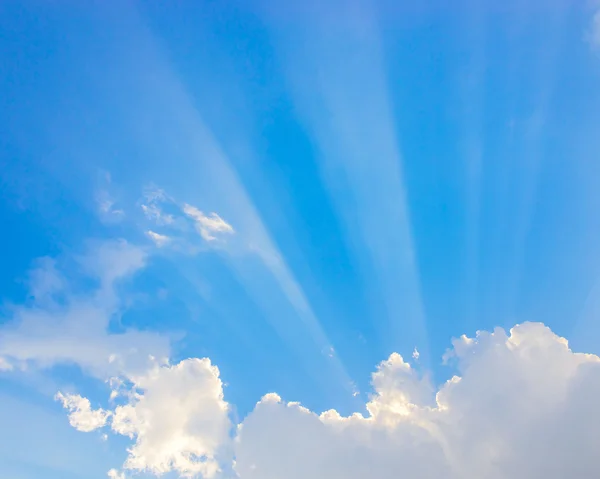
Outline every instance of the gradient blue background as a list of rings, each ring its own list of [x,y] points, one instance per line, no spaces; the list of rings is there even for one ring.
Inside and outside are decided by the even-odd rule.
[[[189,255],[161,250],[127,287],[149,297],[125,311],[122,325],[185,335],[175,346],[175,359],[209,356],[220,368],[228,399],[242,418],[263,394],[273,390],[314,410],[337,409],[344,414],[362,408],[374,366],[394,350],[408,357],[416,346],[421,354],[419,364],[441,382],[452,373],[440,361],[452,337],[526,321],[542,321],[568,340],[574,350],[599,353],[600,193],[599,54],[591,37],[593,8],[583,2],[553,0],[546,2],[385,2],[288,5],[284,2],[55,2],[6,0],[0,6],[0,292],[5,304],[25,302],[28,293],[24,280],[36,257],[66,257],[81,252],[88,239],[124,238],[135,244],[146,242],[139,205],[144,189],[153,184],[177,199],[217,213],[236,227],[255,212],[311,307],[327,339],[360,395],[337,377],[323,344],[315,343],[279,280],[258,259],[221,250]],[[86,377],[74,367],[58,367],[35,376],[0,374],[0,429],[16,430],[14,438],[0,437],[0,476],[19,478],[105,477],[106,464],[122,461],[125,441],[102,442],[69,429],[66,417],[52,398],[57,385],[72,383],[98,401],[105,396],[105,385]],[[108,192],[126,214],[121,222],[106,221],[97,211],[98,192]],[[232,183],[218,173],[224,168],[238,179]]]

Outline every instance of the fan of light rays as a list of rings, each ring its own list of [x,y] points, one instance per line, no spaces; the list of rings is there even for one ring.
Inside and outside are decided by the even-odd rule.
[[[304,123],[318,145],[322,177],[330,190],[338,215],[342,218],[349,247],[361,266],[361,273],[369,279],[369,296],[373,304],[383,302],[384,317],[376,319],[380,330],[381,340],[389,351],[401,349],[406,355],[416,344],[427,361],[428,341],[426,324],[421,297],[418,272],[402,170],[402,157],[392,114],[379,35],[371,8],[353,1],[343,6],[310,4],[290,21],[291,12],[275,9],[270,11],[273,28],[286,70],[295,103]]]

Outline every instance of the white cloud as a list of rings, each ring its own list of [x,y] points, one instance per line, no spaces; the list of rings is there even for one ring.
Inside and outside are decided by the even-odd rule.
[[[78,430],[84,432],[89,432],[95,430],[104,426],[110,416],[110,412],[100,409],[93,410],[89,400],[78,395],[72,394],[64,394],[60,392],[56,394],[55,399],[61,402],[64,408],[69,410],[69,421],[71,425]]]
[[[449,358],[455,362],[459,373],[436,390],[427,378],[420,375],[395,352],[379,365],[372,378],[374,392],[366,406],[367,415],[356,413],[345,418],[333,409],[319,415],[294,402],[284,402],[276,393],[267,394],[237,428],[237,435],[230,450],[230,423],[217,368],[207,359],[188,359],[174,366],[154,368],[136,380],[127,404],[116,408],[111,417],[113,431],[135,439],[123,469],[161,474],[175,471],[180,477],[226,478],[233,465],[239,479],[346,479],[414,477],[442,477],[452,479],[532,479],[561,479],[565,477],[599,477],[600,416],[597,412],[596,399],[600,393],[600,357],[571,352],[566,341],[541,324],[525,323],[514,327],[508,335],[501,329],[455,340]],[[114,469],[111,477],[122,477]]]
[[[100,219],[107,223],[115,223],[121,221],[125,216],[124,210],[116,206],[116,202],[107,190],[101,190],[96,193],[96,202]]]
[[[108,471],[108,474],[107,474],[110,479],[126,479],[126,477],[124,473],[120,472],[115,469],[112,469]]]
[[[146,235],[154,242],[157,247],[161,247],[167,245],[171,240],[172,239],[168,236],[160,234],[150,230],[148,230],[147,232],[146,230]]]
[[[169,340],[155,333],[131,330],[118,334],[109,334],[108,327],[111,319],[120,313],[122,306],[116,289],[118,284],[145,264],[145,253],[124,241],[90,243],[90,251],[78,261],[90,278],[98,281],[98,288],[88,293],[75,294],[64,279],[57,272],[52,261],[40,263],[41,270],[31,274],[32,282],[30,287],[35,296],[32,303],[9,308],[10,316],[0,329],[0,360],[11,367],[15,365],[30,365],[44,369],[60,363],[77,364],[88,372],[103,379],[112,375],[131,374],[144,370],[155,361],[150,359],[150,355],[161,359],[169,356]]]
[[[47,256],[36,260],[36,267],[30,271],[27,283],[30,295],[38,302],[43,302],[57,292],[65,288],[64,280],[57,270],[55,261]]]
[[[186,215],[194,220],[197,231],[205,241],[213,241],[217,239],[217,235],[228,234],[233,234],[234,230],[232,226],[225,221],[217,214],[213,212],[207,215],[195,207],[185,203],[183,210]]]
[[[416,361],[418,361],[420,356],[420,354],[417,348],[415,347],[412,354],[412,358]]]
[[[141,208],[147,218],[158,225],[168,225],[173,223],[175,219],[174,219],[173,215],[165,213],[159,204],[166,202],[170,202],[174,201],[162,190],[157,188],[150,187],[146,189],[144,196],[144,203],[141,204]]]
[[[523,324],[514,328],[508,337],[502,329],[454,342],[454,353],[461,376],[446,382],[435,394],[427,380],[422,379],[396,354],[383,362],[373,377],[374,394],[367,406],[368,416],[341,417],[335,410],[318,415],[294,403],[282,403],[275,394],[266,396],[243,423],[236,447],[236,468],[241,479],[307,478],[322,479],[335,477],[354,478],[440,477],[462,479],[540,478],[595,477],[600,476],[600,460],[596,453],[600,445],[600,415],[596,412],[595,400],[600,392],[600,359],[592,355],[576,354],[570,351],[565,341],[540,324]]]
[[[90,431],[104,424],[108,417],[112,419],[111,429],[116,433],[127,436],[134,440],[133,446],[128,449],[129,455],[124,465],[124,470],[143,471],[159,475],[173,471],[184,477],[214,478],[220,470],[219,459],[226,462],[222,456],[227,454],[228,444],[231,427],[228,404],[223,400],[223,390],[218,368],[212,365],[208,359],[187,359],[176,365],[153,368],[143,375],[135,378],[126,404],[117,407],[113,412],[101,411],[102,417],[95,422],[89,419],[90,414],[100,414],[99,410],[90,412],[89,401],[76,396],[72,401],[70,421],[77,429]],[[110,477],[122,477],[115,470]],[[85,416],[78,415],[81,411]]]
[[[141,206],[142,210],[147,218],[154,221],[158,225],[167,225],[173,223],[174,218],[171,214],[167,214],[162,211],[163,210],[156,205],[152,204],[149,205],[143,204]]]

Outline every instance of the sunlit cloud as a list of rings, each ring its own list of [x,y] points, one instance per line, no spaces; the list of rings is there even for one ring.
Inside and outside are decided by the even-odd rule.
[[[121,472],[113,468],[110,477],[144,471],[158,475],[173,472],[182,477],[260,479],[346,478],[418,476],[464,479],[513,477],[519,479],[538,477],[561,479],[576,471],[577,477],[593,477],[600,467],[596,451],[600,445],[594,432],[600,426],[593,401],[600,389],[600,359],[596,355],[575,353],[569,349],[568,342],[540,323],[526,323],[513,327],[508,334],[501,329],[455,340],[447,355],[455,364],[458,374],[436,388],[427,376],[420,374],[396,352],[380,363],[372,376],[372,392],[365,412],[344,416],[334,409],[318,414],[296,402],[287,402],[276,393],[266,393],[253,410],[234,430],[217,367],[207,359],[188,359],[176,365],[153,368],[136,379],[133,388],[141,392],[127,395],[127,402],[113,410],[91,409],[89,401],[77,395],[57,395],[69,411],[70,424],[84,432],[109,427],[113,433],[129,436],[134,443]]]
[[[196,228],[204,240],[209,241],[217,240],[220,236],[234,233],[233,227],[219,216],[218,214],[213,212],[206,215],[197,208],[189,204],[185,204],[182,209],[186,215],[194,220]]]
[[[75,394],[64,394],[60,392],[55,395],[55,399],[61,402],[64,408],[69,411],[69,422],[74,428],[82,432],[89,432],[95,430],[104,426],[112,413],[99,409],[93,410],[88,399]]]

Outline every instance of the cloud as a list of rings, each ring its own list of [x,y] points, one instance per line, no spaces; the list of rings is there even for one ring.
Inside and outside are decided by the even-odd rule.
[[[29,272],[29,277],[27,283],[30,294],[36,301],[41,302],[47,299],[65,287],[64,281],[57,269],[55,260],[48,257],[42,257],[35,262],[36,267]]]
[[[121,221],[125,216],[124,210],[116,206],[116,201],[107,190],[101,190],[96,193],[96,203],[99,215],[101,220],[107,223],[116,223]]]
[[[415,347],[412,354],[412,358],[416,361],[418,361],[420,356],[420,354],[417,348]]]
[[[60,392],[55,395],[55,400],[60,401],[65,409],[69,409],[69,421],[71,425],[78,430],[84,432],[90,432],[99,428],[103,427],[106,423],[110,413],[102,409],[92,410],[91,405],[89,400],[78,395],[72,394],[64,394]]]
[[[171,225],[175,220],[172,214],[165,213],[160,205],[165,202],[172,202],[172,200],[163,190],[149,186],[144,193],[144,203],[141,204],[141,208],[145,216],[156,224],[159,225]]]
[[[147,218],[154,221],[157,225],[165,225],[173,223],[174,219],[172,215],[164,213],[157,205],[148,205],[142,204],[141,206],[142,210]]]
[[[219,457],[226,452],[231,428],[228,405],[223,398],[223,389],[218,370],[208,359],[187,359],[176,365],[153,368],[143,375],[135,378],[126,404],[116,407],[114,411],[91,410],[89,401],[78,396],[56,395],[70,411],[69,418],[71,425],[82,431],[90,431],[103,426],[109,418],[113,432],[129,437],[134,440],[133,446],[128,449],[129,455],[123,467],[127,470],[148,472],[157,475],[173,471],[184,477],[194,477],[213,478],[220,472]],[[114,470],[109,477],[122,477],[118,471]]]
[[[160,234],[150,230],[148,230],[147,232],[146,230],[146,235],[154,242],[157,247],[161,247],[167,245],[171,240],[172,239],[168,236]]]
[[[600,392],[600,357],[570,351],[567,341],[540,323],[525,323],[514,327],[509,334],[499,328],[492,332],[479,332],[473,339],[464,336],[454,341],[447,357],[459,373],[437,388],[395,353],[380,364],[372,377],[373,392],[366,406],[366,414],[356,413],[346,418],[333,409],[318,415],[296,402],[285,402],[275,393],[266,394],[239,426],[231,445],[229,407],[224,400],[218,369],[207,359],[188,359],[174,366],[156,367],[136,381],[128,402],[111,413],[113,431],[135,439],[124,468],[156,474],[175,472],[181,477],[229,478],[233,468],[240,479],[326,479],[341,477],[346,479],[414,477],[443,477],[453,479],[477,479],[593,477],[599,476],[600,420],[595,402]],[[115,469],[112,477],[120,477]]]
[[[453,356],[461,373],[444,384],[435,392],[427,380],[419,377],[411,367],[395,354],[381,364],[373,377],[374,394],[367,406],[368,415],[341,416],[334,410],[318,415],[295,403],[285,403],[275,395],[266,395],[242,424],[236,447],[236,469],[242,479],[306,478],[321,479],[336,477],[353,478],[440,477],[462,479],[491,478],[533,478],[596,477],[600,472],[600,462],[595,453],[600,445],[600,419],[594,403],[600,389],[600,360],[597,356],[573,353],[568,348],[567,342],[542,325],[526,323],[513,328],[508,336],[501,328],[491,333],[479,333],[476,338],[462,338],[454,342]]]
[[[124,473],[120,472],[115,469],[112,469],[108,471],[108,474],[107,474],[110,479],[126,479],[126,475],[125,477]]]
[[[97,286],[89,292],[73,292],[73,284],[68,283],[57,270],[53,261],[43,259],[30,275],[30,289],[33,295],[32,301],[24,305],[7,308],[9,313],[0,329],[0,361],[9,367],[17,365],[46,368],[59,364],[76,364],[89,373],[103,379],[110,376],[121,374],[127,375],[146,370],[148,365],[169,355],[169,340],[155,333],[133,330],[115,334],[109,333],[109,323],[120,314],[122,307],[117,288],[121,282],[144,266],[147,257],[141,249],[122,241],[90,242],[88,253],[78,258],[78,264],[86,276],[86,280],[96,281]]]
[[[13,368],[13,366],[5,359],[1,357],[0,358],[0,371],[11,371]]]
[[[194,220],[197,231],[205,241],[212,241],[216,240],[218,235],[227,234],[233,234],[234,230],[232,226],[225,221],[217,214],[213,212],[207,215],[195,207],[185,203],[183,210],[186,215]]]

